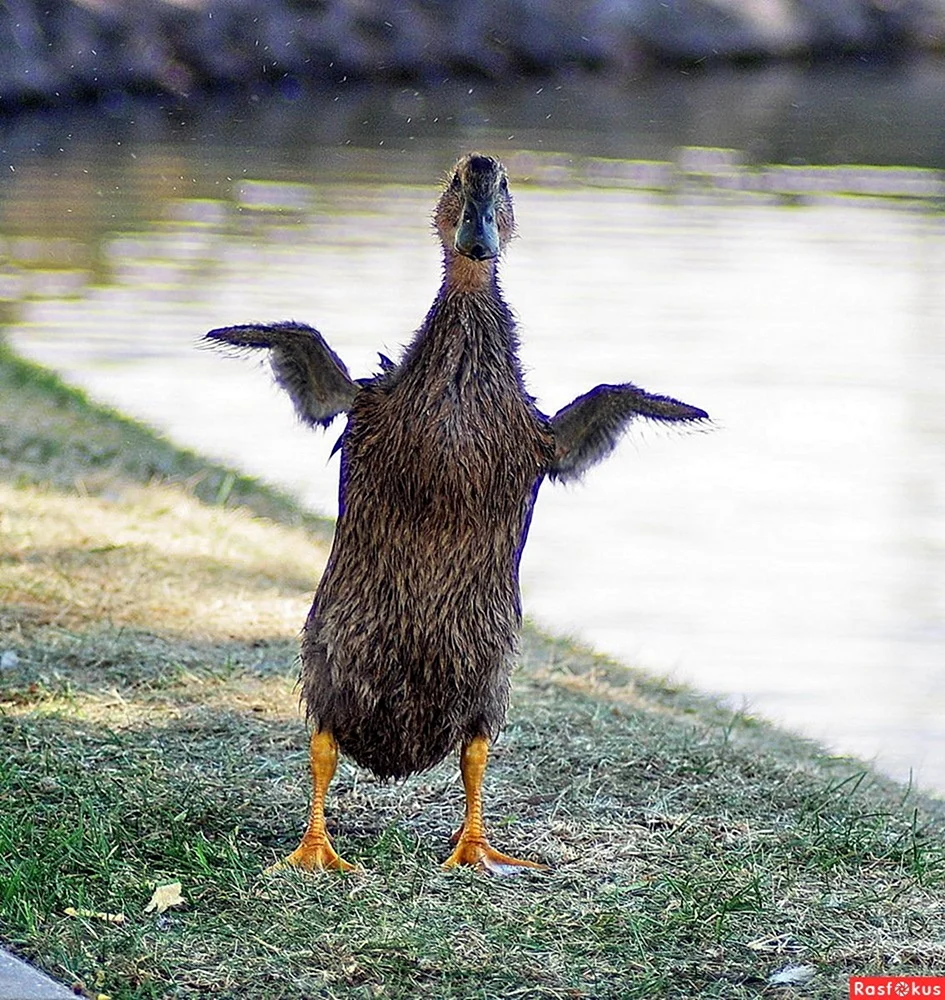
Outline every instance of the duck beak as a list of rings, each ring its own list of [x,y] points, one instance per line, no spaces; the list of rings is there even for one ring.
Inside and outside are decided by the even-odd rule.
[[[464,205],[461,223],[457,230],[454,245],[457,252],[475,260],[495,258],[499,252],[499,236],[494,201],[490,199],[480,200],[467,195]]]

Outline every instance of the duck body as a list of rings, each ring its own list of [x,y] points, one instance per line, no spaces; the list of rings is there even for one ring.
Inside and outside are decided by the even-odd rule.
[[[205,335],[209,343],[231,349],[267,349],[276,382],[287,391],[302,421],[321,428],[343,413],[348,420],[341,438],[339,514],[331,553],[302,633],[300,689],[312,730],[310,753],[313,794],[309,825],[298,848],[276,867],[348,870],[353,867],[335,853],[325,825],[324,801],[341,751],[383,778],[401,777],[432,767],[458,746],[466,803],[465,818],[445,867],[467,864],[502,873],[540,865],[499,854],[485,839],[481,789],[490,745],[504,723],[521,617],[518,567],[542,479],[572,481],[609,454],[629,424],[638,417],[670,424],[705,421],[706,411],[625,383],[597,386],[549,417],[540,412],[525,388],[518,358],[515,322],[498,285],[497,260],[514,233],[514,216],[504,167],[494,158],[471,153],[456,164],[437,204],[433,221],[443,252],[443,280],[430,311],[398,364],[381,357],[381,373],[355,381],[316,329],[293,321],[219,328]]]
[[[521,618],[518,570],[537,490],[553,459],[554,441],[550,426],[525,390],[517,357],[514,321],[496,286],[481,291],[442,289],[401,363],[362,385],[352,401],[342,441],[339,515],[332,551],[303,632],[301,684],[309,719],[316,728],[331,729],[342,751],[381,777],[399,777],[434,766],[457,746],[480,734],[495,738],[506,716],[510,674]]]

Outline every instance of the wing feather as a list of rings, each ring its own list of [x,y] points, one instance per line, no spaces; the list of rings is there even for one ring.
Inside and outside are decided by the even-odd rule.
[[[555,460],[549,474],[554,479],[565,482],[580,478],[588,469],[611,453],[631,422],[639,417],[663,423],[688,423],[708,421],[708,414],[703,410],[669,397],[648,393],[630,383],[616,385],[600,384],[558,411],[551,420],[556,445]]]
[[[270,363],[276,383],[287,392],[300,419],[311,426],[327,426],[338,414],[348,411],[359,386],[351,378],[344,363],[330,348],[317,330],[303,323],[286,321],[272,324],[251,324],[220,328],[209,331],[202,341],[211,346],[237,350],[268,349]]]

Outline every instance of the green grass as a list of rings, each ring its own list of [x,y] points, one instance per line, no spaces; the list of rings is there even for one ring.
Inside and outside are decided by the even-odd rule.
[[[940,974],[945,966],[945,852],[939,805],[752,718],[639,674],[571,643],[526,630],[508,727],[496,747],[487,777],[487,817],[497,848],[550,863],[552,870],[499,879],[439,868],[463,809],[455,759],[407,782],[383,784],[343,760],[330,794],[329,819],[340,853],[363,868],[354,876],[261,873],[297,843],[307,808],[306,731],[297,711],[296,640],[325,551],[323,527],[266,488],[178,451],[140,426],[95,406],[42,370],[0,351],[0,650],[17,654],[0,676],[0,940],[65,982],[116,999],[220,997],[272,1000],[323,997],[539,998],[843,997],[851,974]],[[156,885],[180,880],[186,905],[159,915],[143,912]],[[812,966],[815,976],[804,989],[767,987],[768,975],[788,964]],[[68,909],[125,915],[121,924],[65,913]]]

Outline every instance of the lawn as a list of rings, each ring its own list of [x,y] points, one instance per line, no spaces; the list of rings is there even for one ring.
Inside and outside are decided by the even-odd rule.
[[[440,869],[463,806],[455,758],[405,783],[384,784],[344,760],[329,796],[329,819],[340,854],[362,867],[355,875],[262,872],[297,844],[307,812],[307,737],[295,686],[297,639],[327,549],[330,527],[268,488],[176,448],[145,428],[103,409],[0,346],[0,941],[71,986],[116,1000],[210,997],[285,1000],[320,997],[551,998],[842,997],[851,974],[941,974],[945,969],[945,843],[942,806],[760,721],[600,657],[572,642],[525,629],[508,727],[496,747],[486,781],[486,811],[496,847],[552,866],[503,879]],[[180,882],[183,904],[145,912],[156,886]],[[770,986],[769,977],[786,967],[804,986]]]

